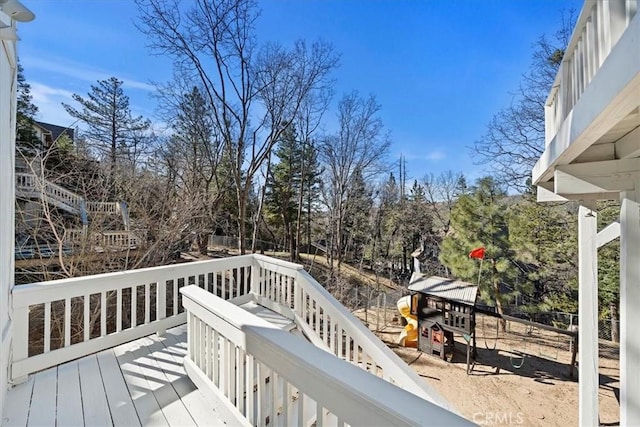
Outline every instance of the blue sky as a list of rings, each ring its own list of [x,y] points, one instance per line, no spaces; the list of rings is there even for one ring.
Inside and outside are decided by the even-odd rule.
[[[476,166],[468,147],[482,136],[490,119],[500,108],[508,106],[531,59],[532,45],[543,33],[552,36],[559,26],[562,9],[581,8],[582,0],[264,0],[259,2],[263,10],[257,27],[259,41],[276,41],[288,45],[300,37],[310,41],[321,38],[334,44],[341,56],[340,67],[335,71],[336,91],[334,107],[342,93],[358,90],[362,95],[374,94],[382,107],[380,115],[393,140],[391,159],[406,156],[408,178],[420,178],[426,174],[449,170],[465,172],[471,180],[486,172],[483,166]],[[62,125],[74,123],[59,103],[71,102],[71,93],[85,96],[96,80],[116,76],[123,81],[134,112],[154,119],[155,102],[150,95],[153,90],[152,81],[163,82],[171,76],[171,66],[164,58],[152,56],[146,47],[146,38],[135,28],[136,8],[131,0],[23,0],[36,15],[36,21],[19,26],[19,55],[36,104],[40,108],[39,120]],[[333,121],[327,120],[327,132]]]

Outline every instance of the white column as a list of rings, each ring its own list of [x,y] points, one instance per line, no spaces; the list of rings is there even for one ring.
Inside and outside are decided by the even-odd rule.
[[[620,401],[620,421],[622,426],[640,426],[640,332],[639,328],[640,322],[640,178],[635,185],[636,191],[621,193],[621,201],[620,224],[621,229],[620,238]]]
[[[598,409],[598,389],[599,385],[598,364],[598,289],[597,266],[597,217],[594,201],[593,205],[586,203],[580,206],[578,214],[579,278],[579,332],[578,349],[579,371],[579,426],[595,426],[599,424]]]

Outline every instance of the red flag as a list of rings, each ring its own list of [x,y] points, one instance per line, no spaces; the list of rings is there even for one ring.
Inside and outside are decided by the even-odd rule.
[[[471,258],[484,259],[485,253],[485,248],[483,247],[478,247],[480,248],[473,249],[469,254],[469,258]]]

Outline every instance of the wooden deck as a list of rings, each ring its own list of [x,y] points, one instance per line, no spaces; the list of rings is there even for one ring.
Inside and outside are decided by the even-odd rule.
[[[163,337],[149,336],[31,375],[28,381],[9,390],[2,426],[138,426],[143,425],[172,426],[223,425],[222,421],[187,376],[183,368],[182,360],[186,352],[186,325],[169,330]]]

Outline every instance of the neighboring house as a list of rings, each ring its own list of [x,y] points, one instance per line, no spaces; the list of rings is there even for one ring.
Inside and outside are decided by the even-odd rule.
[[[533,183],[538,186],[538,201],[557,201],[576,200],[580,205],[578,217],[579,267],[579,425],[598,425],[598,392],[599,388],[598,355],[598,296],[597,248],[620,237],[620,425],[640,425],[640,334],[637,327],[640,323],[640,156],[640,17],[637,0],[614,0],[604,1],[586,0],[545,106],[546,147],[532,173]],[[596,202],[600,200],[621,200],[620,219],[598,232]]]
[[[57,141],[62,135],[66,135],[72,143],[74,140],[74,129],[72,128],[61,126],[56,125],[38,121],[34,121],[34,127],[40,140],[42,141],[45,149],[50,148],[56,140]]]
[[[126,203],[122,202],[92,201],[70,189],[57,170],[44,160],[45,153],[65,134],[73,144],[74,140],[74,129],[43,122],[35,121],[33,125],[34,137],[40,143],[31,145],[29,149],[16,154],[15,168],[16,186],[16,239],[15,258],[21,260],[42,257],[51,257],[54,253],[49,248],[56,247],[58,242],[51,240],[51,232],[45,231],[54,225],[45,222],[43,202],[56,209],[51,211],[56,220],[56,225],[63,224],[64,232],[58,235],[65,235],[65,244],[72,245],[88,243],[89,247],[99,251],[137,248],[143,243],[138,234],[131,233],[130,228],[129,215]],[[93,220],[99,220],[101,227],[87,228]],[[65,254],[71,253],[69,249]]]

